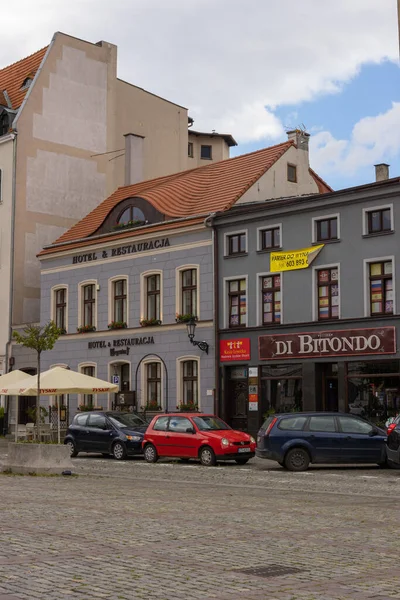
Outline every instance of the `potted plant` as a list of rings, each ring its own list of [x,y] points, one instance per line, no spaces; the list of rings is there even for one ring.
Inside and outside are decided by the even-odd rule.
[[[175,319],[177,323],[186,323],[192,320],[197,322],[198,318],[197,316],[191,313],[184,313],[182,314],[176,313],[176,319]]]
[[[162,324],[162,321],[158,319],[154,318],[149,318],[151,319],[143,319],[140,321],[140,325],[143,327],[152,326],[158,326]]]
[[[181,403],[176,407],[178,411],[185,412],[197,412],[198,410],[198,403],[190,401],[190,402],[185,403]]]
[[[60,328],[60,335],[64,335],[68,333],[67,332],[66,328]]]
[[[96,331],[96,327],[93,325],[83,325],[78,327],[77,328],[77,332],[80,333],[85,333],[92,332]]]
[[[125,223],[119,223],[113,227],[113,230],[117,230],[115,231],[126,229],[137,227],[144,225],[148,222],[147,221],[139,220],[132,220]]]
[[[124,321],[112,321],[112,322],[108,324],[108,329],[112,330],[123,329],[127,328],[127,323]]]
[[[150,411],[160,411],[162,410],[162,406],[157,403],[157,401],[153,400],[149,400],[151,401],[147,401],[145,406],[141,408],[145,411],[143,412]]]
[[[92,404],[87,405],[83,404],[80,404],[78,408],[80,412],[85,412],[92,411],[94,408]]]

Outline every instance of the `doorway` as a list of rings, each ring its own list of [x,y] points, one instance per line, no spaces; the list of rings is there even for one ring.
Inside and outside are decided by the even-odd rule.
[[[338,363],[316,363],[316,377],[317,405],[317,410],[333,412],[337,412],[339,408],[338,377]]]
[[[226,405],[227,422],[234,430],[246,431],[248,426],[248,390],[247,367],[231,367],[226,370],[227,381],[225,401]]]

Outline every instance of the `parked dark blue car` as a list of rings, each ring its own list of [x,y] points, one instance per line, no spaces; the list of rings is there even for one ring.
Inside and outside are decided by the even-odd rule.
[[[68,429],[64,442],[69,447],[71,457],[75,457],[79,452],[100,453],[106,456],[111,455],[118,460],[124,459],[128,456],[142,454],[142,443],[145,432],[149,424],[136,413],[108,412],[90,411],[75,415],[74,419]]]
[[[383,466],[386,465],[386,432],[358,416],[342,413],[312,412],[308,413],[290,413],[273,415],[267,418],[258,433],[257,440],[256,456],[277,461],[282,466],[292,471],[306,471],[310,463],[375,463]]]

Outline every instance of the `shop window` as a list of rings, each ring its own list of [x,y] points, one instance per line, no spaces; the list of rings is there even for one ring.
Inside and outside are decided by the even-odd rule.
[[[227,240],[226,255],[230,256],[234,256],[247,253],[247,236],[245,232],[241,232],[226,236]]]
[[[272,275],[261,278],[262,284],[262,325],[278,324],[281,322],[281,274],[277,275]]]
[[[183,315],[192,315],[197,316],[197,269],[189,269],[181,271],[181,310]]]
[[[347,363],[347,386],[348,410],[350,414],[361,416],[384,425],[387,418],[395,416],[400,410],[400,361],[396,360],[386,361],[356,361]]]
[[[150,320],[152,319],[156,320],[160,320],[160,279],[161,279],[159,274],[154,274],[146,276],[146,318]]]
[[[260,250],[268,250],[282,247],[281,246],[281,226],[276,226],[278,227],[273,227],[260,230]]]
[[[297,166],[292,164],[287,163],[287,180],[290,182],[296,183],[297,181]]]
[[[246,283],[246,279],[239,279],[228,282],[228,301],[229,311],[228,324],[229,328],[233,328],[237,327],[246,326],[247,322],[247,306]]]
[[[194,149],[193,142],[188,142],[188,157],[189,157],[193,158],[194,154]]]
[[[201,155],[200,153],[201,159],[211,160],[212,158],[212,146],[210,145],[201,145]]]
[[[338,239],[338,217],[333,217],[331,218],[321,219],[316,221],[316,241],[320,242],[324,242]]]
[[[156,410],[161,408],[161,362],[152,362],[145,365],[146,369],[146,410]]]
[[[303,407],[302,402],[302,367],[295,365],[283,365],[263,365],[261,368],[261,386],[262,402],[266,412],[294,412],[301,411]]]
[[[197,409],[199,402],[199,395],[198,388],[199,384],[198,377],[198,361],[193,360],[182,361],[182,403],[187,406],[193,407],[193,409]]]
[[[369,263],[369,288],[370,310],[370,315],[380,315],[393,314],[394,310],[393,268],[392,260],[388,261]]]
[[[82,295],[83,293],[83,316],[82,325],[89,327],[94,327],[95,323],[95,311],[96,307],[95,292],[95,285],[93,284],[83,285]]]
[[[113,321],[119,323],[127,323],[127,279],[120,279],[113,282]]]
[[[318,320],[337,319],[339,318],[339,292],[338,267],[317,270],[318,314]]]
[[[392,224],[391,207],[385,207],[385,208],[367,211],[367,230],[368,234],[374,234],[388,232],[393,230]]]
[[[65,332],[67,327],[67,288],[60,288],[54,291],[54,321],[56,325],[61,331]]]

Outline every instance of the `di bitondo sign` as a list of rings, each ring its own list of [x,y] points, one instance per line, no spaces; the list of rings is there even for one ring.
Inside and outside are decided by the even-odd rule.
[[[322,243],[321,245],[295,250],[284,252],[271,252],[270,257],[270,272],[280,272],[308,268],[324,246]]]

